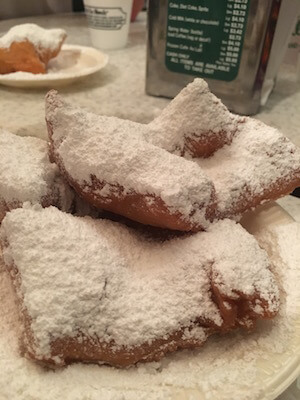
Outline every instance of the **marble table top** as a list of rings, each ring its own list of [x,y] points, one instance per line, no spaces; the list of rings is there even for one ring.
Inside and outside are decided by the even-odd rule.
[[[68,100],[98,114],[112,115],[145,123],[151,121],[169,101],[168,99],[152,97],[145,94],[146,25],[145,20],[145,15],[140,14],[136,22],[131,27],[128,46],[123,50],[107,51],[110,57],[109,65],[103,70],[86,79],[64,87],[57,87],[60,93]],[[44,119],[44,99],[47,89],[22,89],[0,86],[0,126],[17,134],[34,136],[46,138],[46,129]],[[255,117],[262,121],[279,129],[296,144],[300,146],[300,115],[299,111],[300,99],[300,83],[287,67],[283,67],[279,74],[276,86],[267,103]],[[66,43],[91,46],[85,15],[79,14],[62,14],[0,21],[0,36],[6,32],[11,26],[26,22],[36,23],[46,28],[62,27],[67,31],[68,37]],[[287,196],[277,202],[300,223],[300,199],[291,196]],[[295,383],[289,390],[279,397],[280,400],[292,399],[298,389]]]

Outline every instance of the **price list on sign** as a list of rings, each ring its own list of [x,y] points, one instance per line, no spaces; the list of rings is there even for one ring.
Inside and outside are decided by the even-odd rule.
[[[167,68],[174,72],[195,75],[208,78],[226,81],[231,81],[236,78],[239,68],[248,14],[250,0],[168,0],[168,14],[166,38],[165,63]]]

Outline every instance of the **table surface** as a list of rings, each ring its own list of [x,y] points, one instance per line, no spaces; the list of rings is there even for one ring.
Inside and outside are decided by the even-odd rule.
[[[86,79],[64,87],[57,88],[62,95],[73,103],[99,114],[112,115],[144,123],[148,122],[158,115],[169,101],[168,99],[152,97],[145,94],[146,24],[145,13],[138,15],[137,21],[131,25],[128,46],[124,49],[106,52],[110,55],[109,65],[103,70]],[[22,135],[28,135],[46,138],[46,128],[44,120],[44,99],[47,89],[22,89],[0,86],[0,126],[14,133]],[[289,67],[283,66],[280,71],[275,88],[267,103],[255,117],[260,120],[278,129],[300,147],[300,83]],[[68,35],[66,43],[91,46],[90,39],[85,16],[81,14],[62,14],[0,21],[0,36],[6,32],[10,27],[20,23],[31,22],[36,23],[46,28],[64,27]],[[300,199],[291,196],[287,196],[277,202],[300,223]],[[300,391],[295,383],[277,400],[297,400],[300,395]]]

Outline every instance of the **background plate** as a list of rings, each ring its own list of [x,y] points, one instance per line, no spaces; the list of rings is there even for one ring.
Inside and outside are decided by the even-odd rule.
[[[105,67],[108,61],[108,55],[91,47],[64,44],[58,56],[49,62],[46,74],[34,74],[26,72],[18,72],[7,74],[0,74],[0,84],[10,86],[23,88],[50,87],[69,84],[77,80],[90,75],[100,70]]]

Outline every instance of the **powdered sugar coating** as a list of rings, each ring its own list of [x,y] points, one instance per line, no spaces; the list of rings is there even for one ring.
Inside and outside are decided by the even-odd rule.
[[[40,202],[42,198],[50,194],[54,181],[58,175],[58,170],[57,166],[49,161],[47,149],[47,142],[38,138],[30,137],[24,137],[18,136],[4,130],[0,130],[0,197],[8,203],[29,201],[33,203]]]
[[[222,320],[219,311],[211,297],[210,286],[211,273],[222,276],[224,290],[244,291],[249,295],[259,292],[271,308],[278,307],[278,289],[269,268],[267,257],[255,241],[241,226],[230,220],[226,220],[211,225],[209,231],[161,243],[145,240],[127,227],[109,221],[75,217],[61,212],[53,207],[45,209],[28,208],[11,211],[2,222],[1,236],[4,247],[4,259],[7,266],[16,265],[20,273],[23,303],[33,321],[31,327],[37,342],[36,350],[41,356],[49,354],[51,340],[66,336],[75,337],[79,331],[91,337],[98,337],[105,342],[113,340],[117,345],[134,346],[167,336],[174,331],[191,326],[192,330],[186,332],[187,337],[205,338],[205,330],[197,325],[192,326],[196,318],[203,318],[221,326]]]
[[[238,122],[241,118],[231,114],[228,110],[217,97],[210,92],[207,83],[202,79],[196,78],[193,82],[187,85],[170,103],[155,120],[148,124],[149,130],[149,140],[154,144],[171,152],[182,153],[185,146],[185,140],[189,138],[213,136],[221,132],[225,134],[229,142],[234,132],[238,131]]]
[[[265,190],[278,181],[282,179],[288,182],[297,175],[300,183],[300,150],[277,130],[251,118],[246,118],[245,122],[240,125],[240,130],[234,137],[231,144],[227,145],[220,149],[211,157],[207,159],[196,159],[197,163],[213,181],[215,186],[218,200],[218,208],[221,214],[229,212],[246,192],[251,196],[263,196]]]
[[[104,181],[110,184],[117,184],[123,186],[125,194],[133,191],[145,195],[155,195],[162,199],[171,212],[180,212],[183,219],[202,226],[208,225],[205,219],[206,206],[210,204],[213,189],[213,185],[208,178],[195,163],[172,154],[149,143],[145,140],[148,130],[148,126],[112,117],[99,116],[66,105],[54,90],[47,94],[46,105],[46,119],[51,125],[53,133],[51,138],[54,144],[54,150],[62,161],[65,169],[72,178],[83,185],[91,182],[91,175],[95,175],[100,181]],[[100,194],[110,200],[112,188],[107,185],[102,189]]]
[[[214,223],[208,231],[208,234],[203,234],[201,240],[201,244],[208,253],[215,254],[212,270],[213,281],[219,288],[222,294],[231,298],[237,298],[237,293],[241,293],[246,296],[250,297],[259,294],[260,298],[265,301],[270,312],[275,313],[279,307],[279,293],[275,279],[268,269],[270,262],[266,253],[261,250],[255,238],[247,233],[240,225],[227,219],[220,222]],[[252,310],[259,315],[263,314],[263,309],[259,300],[253,306]]]
[[[220,132],[225,132],[227,138],[220,144],[225,146],[218,150],[209,158],[197,158],[193,159],[214,183],[217,195],[218,208],[217,217],[236,216],[239,202],[250,203],[252,198],[258,198],[257,203],[269,198],[267,192],[271,187],[274,193],[273,198],[287,193],[289,182],[295,181],[294,186],[297,186],[297,178],[300,185],[300,150],[276,130],[254,119],[238,117],[228,111],[226,107],[211,93],[205,81],[201,79],[196,79],[178,94],[178,95],[148,127],[152,130],[148,137],[151,142],[163,147],[169,151],[182,153],[184,149],[186,138],[193,138],[200,143],[200,147],[204,145],[207,138]],[[285,192],[282,188],[287,188]]]
[[[26,24],[17,25],[13,27],[4,35],[0,39],[0,48],[9,48],[13,42],[20,42],[26,40],[30,42],[36,47],[37,51],[39,50],[46,49],[55,50],[66,36],[66,32],[62,29],[45,29],[35,24],[28,23]]]
[[[48,370],[38,366],[20,355],[18,349],[18,327],[17,312],[10,289],[10,279],[0,266],[0,370],[1,393],[5,399],[23,400],[29,397],[35,400],[56,400],[60,398],[67,400],[74,400],[74,396],[81,398],[116,400],[169,400],[179,397],[187,396],[199,398],[201,395],[209,399],[236,400],[261,400],[262,394],[270,391],[270,370],[273,377],[282,376],[282,367],[291,372],[295,371],[295,354],[297,353],[299,333],[299,309],[300,303],[298,286],[294,283],[300,280],[300,251],[299,244],[300,226],[295,223],[280,222],[283,226],[274,226],[274,221],[268,213],[266,220],[262,221],[264,229],[269,229],[271,234],[262,233],[260,242],[264,241],[264,247],[269,250],[271,242],[274,249],[274,268],[284,292],[278,317],[269,323],[265,323],[251,333],[240,331],[224,336],[211,338],[208,344],[198,351],[188,351],[178,352],[167,357],[159,363],[140,364],[134,368],[120,370],[112,367],[76,363],[66,368],[54,371]]]

